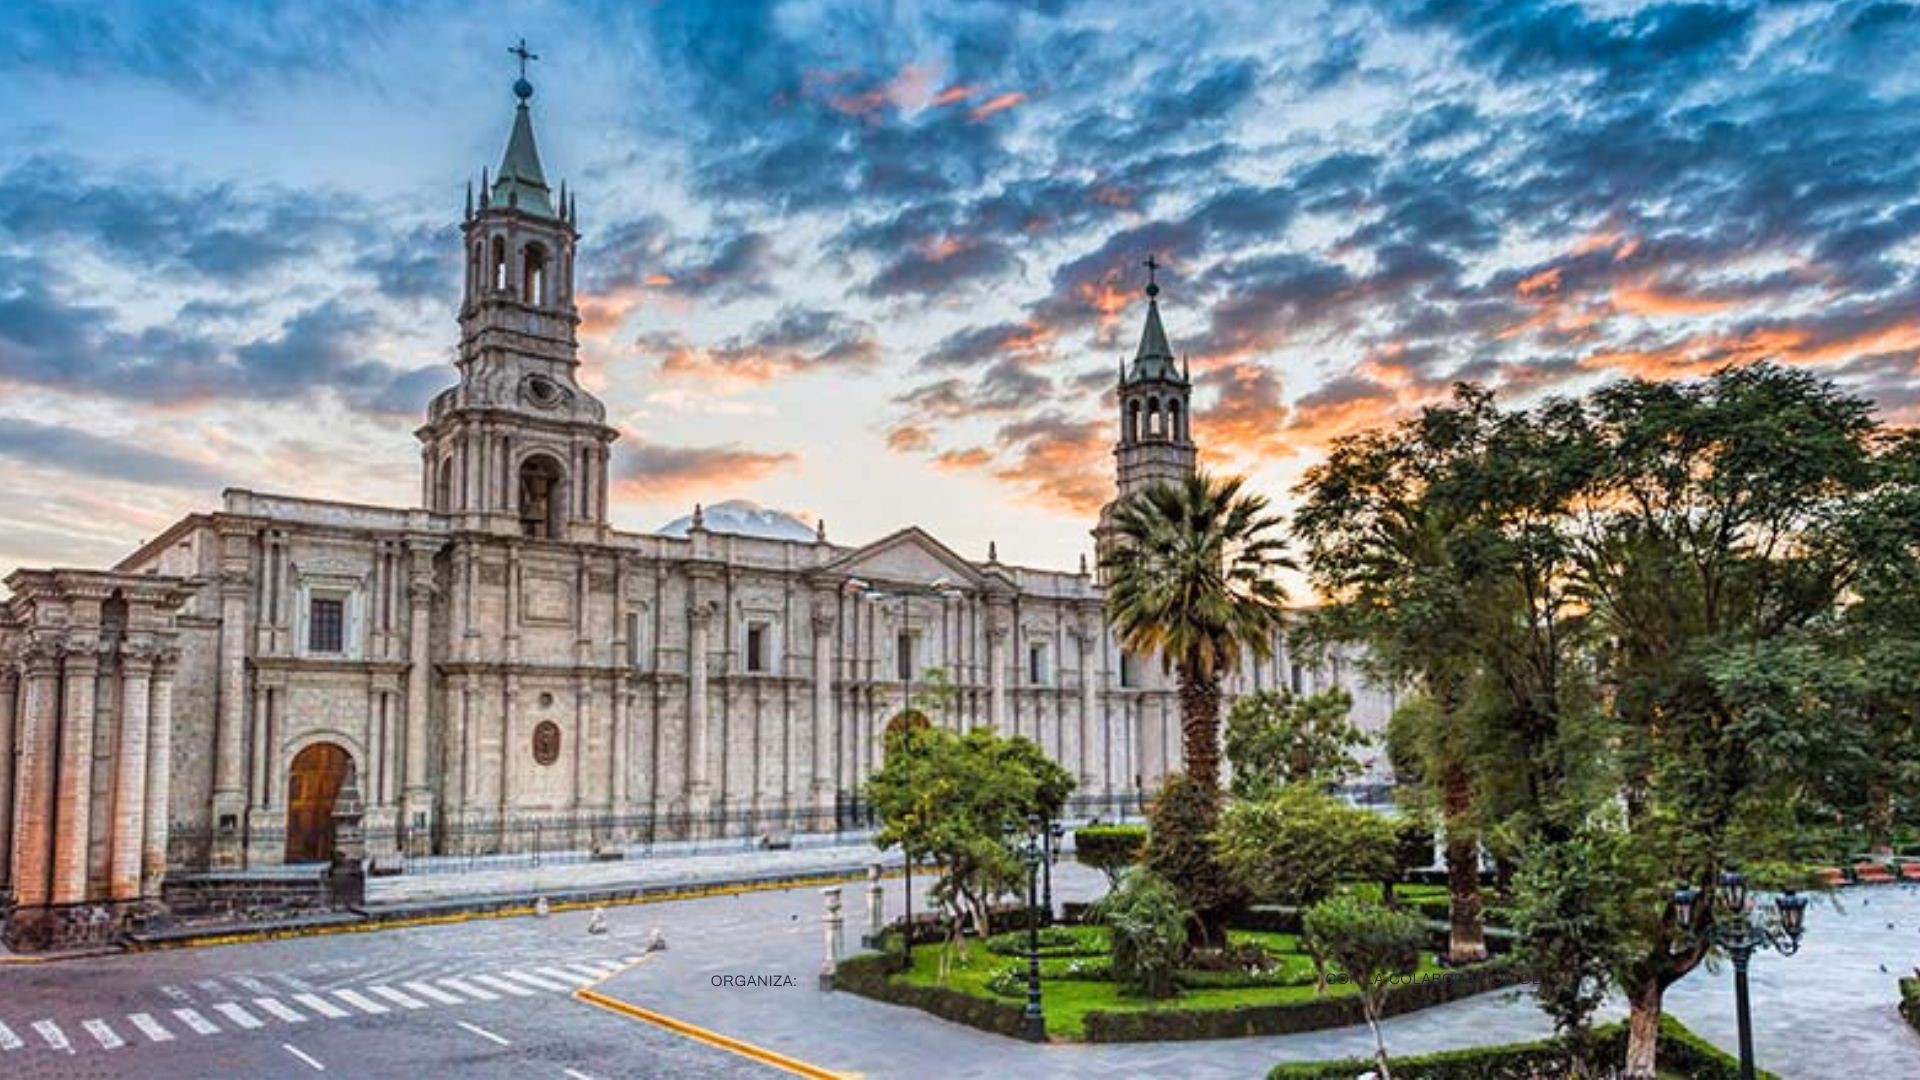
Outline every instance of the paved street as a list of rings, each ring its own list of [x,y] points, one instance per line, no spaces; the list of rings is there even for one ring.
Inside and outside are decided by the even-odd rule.
[[[1360,1029],[1280,1037],[1180,1044],[1031,1047],[846,994],[823,994],[814,987],[821,952],[820,893],[809,888],[611,908],[608,935],[588,936],[583,912],[221,947],[0,968],[0,1074],[9,1077],[296,1077],[322,1072],[354,1077],[750,1077],[778,1075],[765,1065],[570,998],[572,988],[592,984],[616,998],[827,1068],[878,1077],[1255,1077],[1277,1061],[1365,1054],[1369,1037]],[[1753,966],[1761,1063],[1790,1078],[1855,1077],[1868,1061],[1883,1075],[1920,1075],[1920,1042],[1892,1011],[1893,975],[1878,972],[1881,957],[1920,958],[1920,892],[1887,889],[1844,894],[1844,911],[1816,907],[1804,953],[1790,960],[1763,954]],[[1542,1035],[1546,1024],[1523,994],[1489,995],[1387,1022],[1388,1045],[1404,1053]],[[1723,1046],[1732,1046],[1731,994],[1726,975],[1702,973],[1683,982],[1670,998],[1678,1015]],[[848,944],[856,944],[866,916],[862,883],[846,885]],[[1059,893],[1082,897],[1098,887],[1098,877],[1063,864]],[[725,975],[792,976],[792,986],[715,985]],[[646,955],[644,944],[656,925],[667,935],[667,951]],[[898,879],[887,882],[890,912],[900,901]]]

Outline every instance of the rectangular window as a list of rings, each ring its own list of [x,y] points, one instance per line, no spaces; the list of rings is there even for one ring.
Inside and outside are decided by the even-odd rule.
[[[626,659],[628,667],[632,669],[641,669],[644,654],[641,639],[642,622],[639,612],[628,612],[626,618]]]
[[[915,670],[915,649],[917,635],[907,631],[901,631],[896,638],[896,677],[902,681],[907,681],[912,678]]]
[[[1304,673],[1302,665],[1296,662],[1291,665],[1290,674],[1290,686],[1292,693],[1297,696],[1304,694]]]
[[[764,623],[749,624],[747,632],[746,666],[750,673],[764,673],[770,670],[769,639],[768,641],[769,627]]]
[[[1137,684],[1136,660],[1131,652],[1123,650],[1120,654],[1120,684],[1122,688],[1134,688]]]
[[[310,652],[323,653],[339,653],[343,651],[344,641],[344,600],[340,598],[315,597],[310,600],[308,648]]]
[[[1047,650],[1044,644],[1035,643],[1029,645],[1028,662],[1028,678],[1030,683],[1036,685],[1047,685],[1050,679],[1047,661]]]

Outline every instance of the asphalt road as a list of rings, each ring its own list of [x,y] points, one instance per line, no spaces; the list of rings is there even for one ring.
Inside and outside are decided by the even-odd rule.
[[[586,913],[460,923],[452,925],[0,967],[0,1077],[285,1078],[331,1074],[349,1077],[511,1077],[515,1080],[635,1077],[711,1078],[773,1075],[766,1067],[652,1026],[576,1001],[570,992],[643,960],[650,921],[645,906],[616,909],[609,934],[588,935]]]

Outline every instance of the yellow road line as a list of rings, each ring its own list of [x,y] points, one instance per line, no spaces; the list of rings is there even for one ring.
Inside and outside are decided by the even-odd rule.
[[[534,914],[533,905],[517,905],[498,909],[321,927],[250,930],[182,942],[133,945],[129,951],[156,951],[165,949],[200,948],[314,936],[362,933],[462,923],[475,920],[520,917]],[[865,874],[856,873],[707,887],[696,887],[652,894],[604,900],[567,901],[549,904],[549,911],[556,912],[668,902],[764,891],[781,891],[864,879]],[[883,878],[900,876],[899,869],[882,874]],[[37,958],[20,962],[41,962]]]
[[[658,1026],[695,1040],[797,1075],[818,1080],[846,1080],[846,1074],[837,1073],[699,1026],[661,1014],[590,989],[581,989],[574,992],[575,998],[598,1007]]]

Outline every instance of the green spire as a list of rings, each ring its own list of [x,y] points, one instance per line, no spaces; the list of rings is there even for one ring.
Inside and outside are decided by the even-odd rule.
[[[1145,263],[1151,277],[1145,291],[1149,300],[1147,319],[1133,365],[1125,381],[1130,382],[1151,379],[1175,382],[1184,381],[1178,368],[1157,307],[1158,286],[1154,275],[1160,265],[1150,256]]]
[[[517,108],[512,131],[496,178],[492,186],[490,204],[496,207],[515,207],[527,213],[550,218],[556,216],[538,156],[526,98],[531,95],[531,87],[523,81],[516,85],[516,92],[526,89]]]

